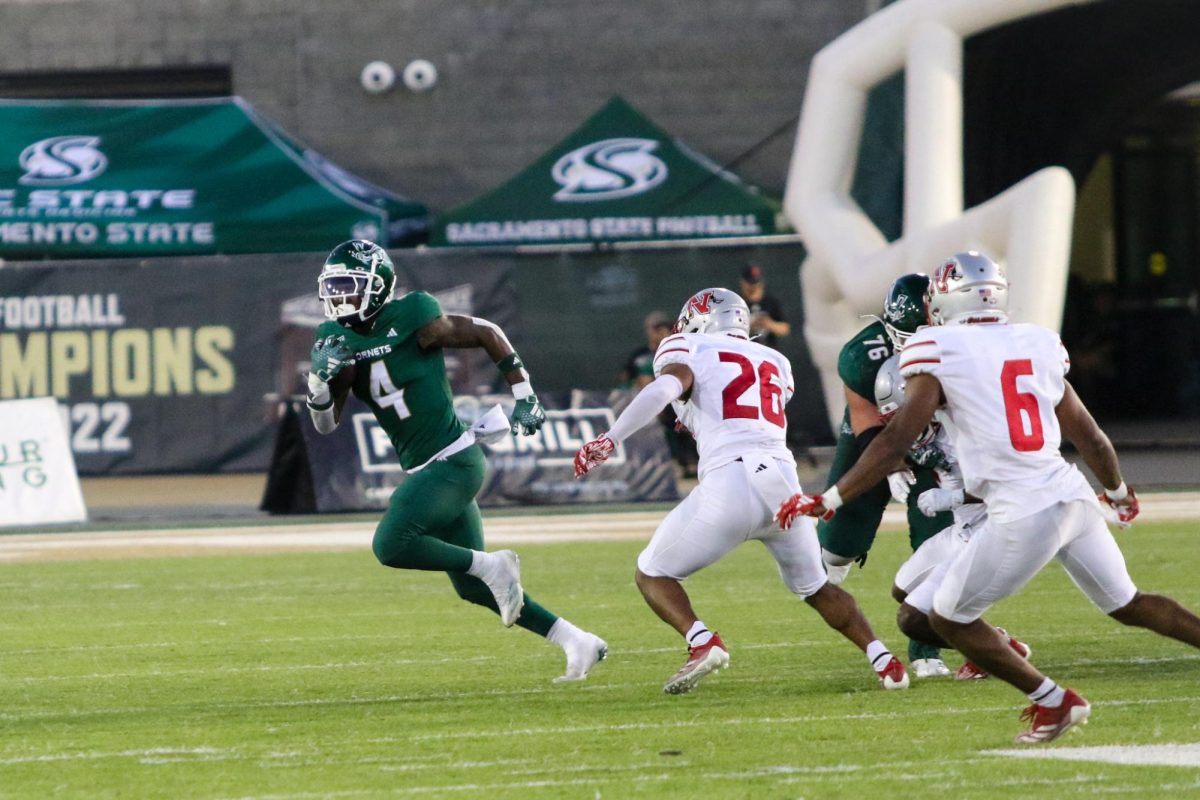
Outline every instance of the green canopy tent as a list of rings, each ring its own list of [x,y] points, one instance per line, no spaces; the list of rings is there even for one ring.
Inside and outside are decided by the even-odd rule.
[[[429,239],[432,245],[461,246],[592,243],[770,235],[779,232],[780,206],[663,131],[620,97],[613,99],[539,159],[497,189],[438,218]]]
[[[394,245],[417,243],[427,234],[428,214],[425,206],[358,179],[286,136],[239,97],[176,101],[0,101],[0,259],[154,256],[193,254],[322,251],[345,239],[364,236]]]

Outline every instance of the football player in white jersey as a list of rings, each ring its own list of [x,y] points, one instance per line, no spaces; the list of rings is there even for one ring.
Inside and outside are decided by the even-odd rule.
[[[986,506],[980,499],[965,492],[962,471],[958,464],[943,414],[940,410],[910,449],[910,453],[934,447],[940,455],[935,468],[938,486],[922,492],[916,500],[921,513],[930,518],[943,511],[953,512],[953,523],[923,542],[897,571],[892,589],[893,598],[901,604],[896,616],[899,629],[912,640],[940,648],[951,647],[933,629],[928,619],[934,594],[944,578],[949,565],[987,518]],[[889,357],[879,368],[874,387],[881,422],[887,424],[905,402],[905,379],[900,373],[900,353]],[[957,680],[980,680],[988,677],[987,671],[968,659],[953,675]],[[999,632],[1022,658],[1028,659],[1032,652],[1030,646],[1010,636],[1005,629],[997,627]]]
[[[729,290],[714,287],[697,293],[684,304],[672,335],[662,341],[653,360],[655,379],[633,399],[608,432],[585,444],[575,457],[575,473],[578,478],[605,461],[626,438],[652,421],[669,404],[698,441],[700,484],[665,518],[637,560],[636,583],[648,604],[662,620],[684,636],[689,648],[686,664],[663,685],[666,693],[679,694],[692,690],[705,675],[729,665],[729,652],[718,634],[699,620],[681,583],[690,575],[715,562],[743,541],[758,539],[772,552],[786,587],[814,607],[827,623],[863,650],[885,689],[907,688],[910,680],[903,664],[876,637],[853,597],[827,581],[814,524],[810,520],[785,532],[773,519],[779,504],[800,490],[793,458],[786,446],[785,405],[793,393],[791,366],[785,355],[749,340],[750,313],[744,300]]]
[[[943,261],[930,280],[928,311],[932,325],[915,333],[901,353],[901,373],[906,377],[906,403],[849,473],[819,496],[795,495],[780,508],[779,519],[785,525],[798,515],[825,516],[884,477],[940,407],[944,407],[968,492],[986,502],[989,517],[951,564],[934,597],[930,623],[943,638],[982,668],[1026,693],[1032,703],[1021,716],[1031,724],[1015,741],[1030,744],[1049,742],[1088,718],[1091,705],[1075,691],[1061,687],[1014,652],[995,629],[979,619],[990,606],[1018,591],[1053,559],[1059,560],[1074,582],[1098,608],[1123,624],[1136,625],[1200,648],[1200,619],[1171,598],[1137,591],[1097,500],[1111,506],[1121,522],[1131,522],[1138,513],[1137,497],[1122,478],[1115,449],[1065,379],[1070,364],[1057,335],[1045,327],[1007,322],[1008,281],[1002,269],[988,257],[970,250]],[[1105,489],[1097,499],[1082,473],[1063,459],[1058,446],[1065,435]]]

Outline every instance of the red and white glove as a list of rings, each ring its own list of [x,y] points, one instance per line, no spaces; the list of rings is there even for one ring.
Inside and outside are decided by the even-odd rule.
[[[591,470],[608,459],[615,450],[616,444],[605,432],[596,438],[583,445],[576,454],[574,461],[574,474],[577,479],[585,475]]]
[[[1098,495],[1106,520],[1115,524],[1119,527],[1127,527],[1137,517],[1140,512],[1139,502],[1133,489],[1123,482],[1116,490],[1106,490]]]
[[[783,529],[789,529],[797,517],[802,516],[816,517],[826,521],[831,520],[842,503],[835,485],[834,486],[829,488],[824,495],[820,494],[811,496],[803,493],[793,495],[780,506],[775,518]]]

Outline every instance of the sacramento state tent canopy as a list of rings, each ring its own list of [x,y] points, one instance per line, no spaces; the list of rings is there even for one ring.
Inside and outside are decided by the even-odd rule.
[[[323,251],[350,237],[366,237],[399,245],[423,240],[428,226],[426,207],[356,178],[285,135],[238,97],[178,101],[0,101],[0,259],[151,256],[190,254]]]
[[[766,235],[776,233],[779,206],[659,128],[624,100],[616,96],[577,129],[531,165],[503,185],[476,200],[439,217],[429,238],[433,245],[466,246],[583,243]]]

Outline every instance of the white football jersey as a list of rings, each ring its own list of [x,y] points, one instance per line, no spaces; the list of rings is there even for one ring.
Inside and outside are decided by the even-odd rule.
[[[672,405],[678,417],[697,440],[700,478],[708,470],[734,461],[743,455],[770,456],[794,463],[786,444],[786,421],[784,409],[794,392],[791,364],[784,355],[763,345],[724,333],[707,334],[685,333],[669,336],[661,342],[654,359],[654,375],[659,376],[666,365],[674,363],[686,365],[692,371],[694,382],[687,402],[675,401]]]
[[[913,335],[902,350],[900,368],[904,377],[925,373],[937,377],[945,397],[945,416],[968,492],[985,500],[990,516],[1001,522],[1016,520],[1063,500],[1095,498],[1084,476],[1060,455],[1061,434],[1055,410],[1064,395],[1069,359],[1056,333],[1032,324],[977,323],[927,327]]]

